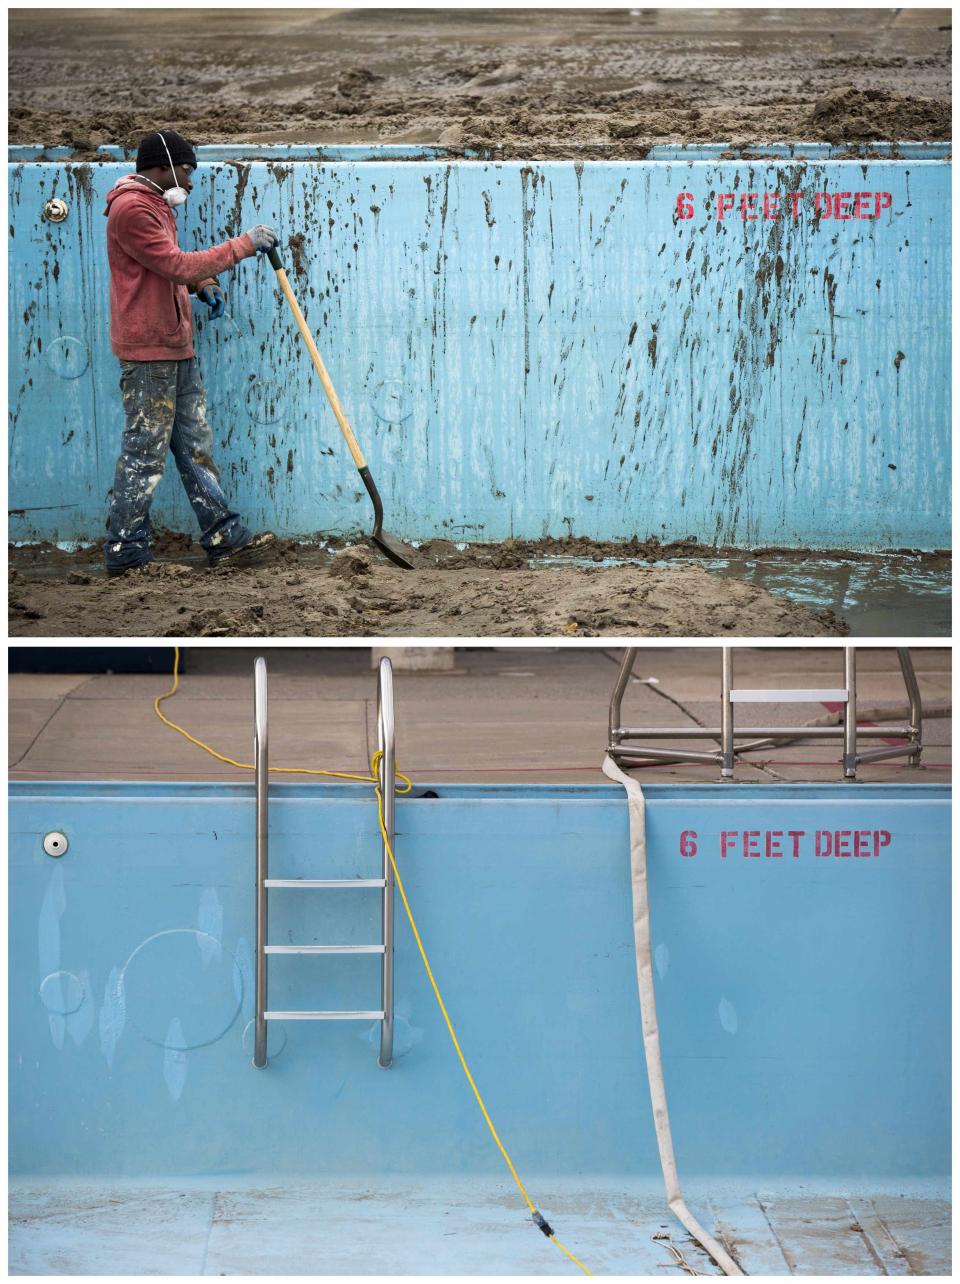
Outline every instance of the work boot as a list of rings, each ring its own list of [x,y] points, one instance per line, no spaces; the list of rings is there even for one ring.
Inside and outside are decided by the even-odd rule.
[[[132,563],[125,565],[108,565],[105,567],[107,578],[114,579],[141,572],[154,564],[154,559],[151,557],[141,561]]]
[[[244,544],[214,553],[208,552],[208,569],[212,571],[221,571],[248,568],[272,560],[278,552],[277,538],[273,532],[263,532],[251,536]]]

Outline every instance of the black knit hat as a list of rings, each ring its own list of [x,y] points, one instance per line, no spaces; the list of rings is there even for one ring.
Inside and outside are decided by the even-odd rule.
[[[138,172],[155,167],[169,167],[171,163],[175,166],[187,164],[197,168],[197,157],[192,145],[174,130],[166,129],[162,131],[155,131],[145,136],[141,142],[137,153],[136,168]],[[161,138],[166,141],[166,149]],[[169,148],[170,157],[166,156]]]

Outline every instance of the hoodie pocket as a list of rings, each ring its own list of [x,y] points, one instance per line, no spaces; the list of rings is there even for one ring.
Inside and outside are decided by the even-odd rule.
[[[169,337],[176,337],[182,328],[183,322],[179,299],[179,288],[174,282],[170,282],[170,299],[169,304],[165,311],[164,333]]]

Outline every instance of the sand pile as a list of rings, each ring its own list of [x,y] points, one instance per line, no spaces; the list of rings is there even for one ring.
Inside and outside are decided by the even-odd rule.
[[[84,159],[101,143],[134,145],[147,130],[170,124],[198,142],[424,143],[445,145],[454,155],[468,147],[500,147],[503,158],[578,156],[639,158],[655,143],[944,139],[949,136],[950,42],[949,10],[531,10],[507,10],[70,10],[11,10],[9,73],[10,137],[16,142],[70,145]]]
[[[243,636],[713,636],[717,635],[834,636],[846,629],[831,613],[816,613],[757,587],[709,573],[696,564],[595,566],[531,570],[522,555],[503,556],[499,565],[440,566],[410,572],[399,570],[361,546],[340,551],[329,566],[283,561],[269,569],[214,576],[185,562],[155,563],[147,573],[108,582],[96,566],[77,564],[56,575],[13,570],[10,581],[10,635]]]

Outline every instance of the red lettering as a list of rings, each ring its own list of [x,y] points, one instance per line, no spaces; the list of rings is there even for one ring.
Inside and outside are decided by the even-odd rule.
[[[692,857],[696,855],[697,851],[697,831],[684,830],[681,834],[679,847],[681,856],[686,857]]]
[[[833,209],[834,217],[838,219],[850,219],[852,216],[852,206],[849,204],[852,200],[852,192],[841,192],[835,194],[833,200]]]
[[[678,194],[676,204],[676,215],[678,219],[688,219],[694,217],[694,213],[693,194],[689,192],[682,192]]]
[[[720,832],[720,855],[724,860],[738,847],[744,859],[759,858],[781,859],[786,854],[798,860],[802,854],[802,842],[807,836],[807,830],[726,830]],[[890,831],[882,830],[813,830],[815,857],[820,858],[878,857],[880,851],[892,843]],[[679,843],[680,855],[691,858],[698,853],[698,833],[693,830],[684,830],[680,835]]]
[[[716,219],[723,222],[735,211],[742,221],[777,220],[789,217],[795,222],[800,220],[805,200],[811,200],[811,194],[798,191],[782,193],[775,191],[733,193],[728,191],[716,194]],[[851,219],[870,220],[879,218],[882,211],[892,209],[893,199],[891,192],[848,191],[832,192],[825,190],[812,192],[812,206],[815,219],[832,219],[843,222]],[[675,219],[691,219],[695,217],[695,201],[693,193],[685,191],[676,194]]]
[[[892,206],[892,194],[888,192],[877,192],[875,195],[875,217],[879,217],[881,210],[888,209]]]

